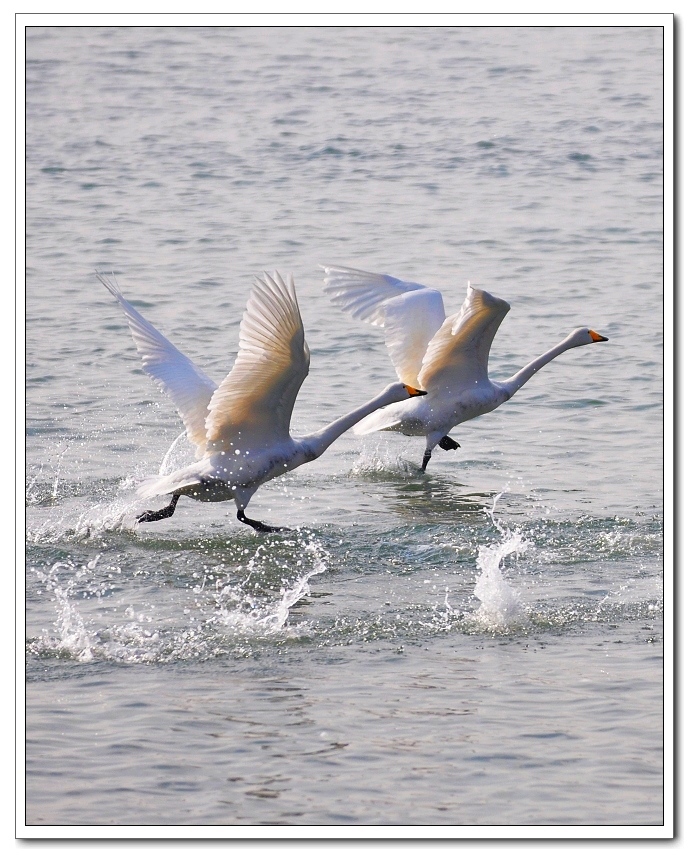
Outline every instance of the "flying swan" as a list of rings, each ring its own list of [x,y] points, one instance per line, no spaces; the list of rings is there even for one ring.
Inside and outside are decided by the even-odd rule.
[[[405,282],[388,275],[335,266],[323,266],[325,290],[330,299],[354,317],[384,328],[385,342],[393,364],[401,380],[427,392],[427,396],[408,406],[393,406],[376,411],[357,424],[353,431],[358,435],[387,429],[409,436],[426,436],[426,442],[421,471],[425,471],[434,448],[438,445],[446,451],[460,447],[448,434],[455,426],[493,410],[509,399],[543,366],[568,349],[609,339],[584,326],[572,331],[568,337],[505,381],[495,382],[488,379],[487,366],[491,345],[500,324],[511,307],[507,302],[468,284],[467,295],[458,313],[446,317],[441,292],[416,283]]]
[[[278,273],[255,280],[240,327],[239,350],[233,368],[218,386],[145,319],[120,293],[114,280],[99,273],[98,278],[122,306],[142,362],[142,368],[173,401],[183,421],[188,439],[197,447],[196,461],[181,470],[144,480],[136,492],[141,497],[172,494],[169,505],[157,511],[148,510],[136,517],[138,522],[151,522],[171,517],[182,494],[200,501],[235,501],[238,519],[261,533],[283,530],[245,516],[245,510],[256,490],[266,482],[320,456],[342,434],[373,411],[394,402],[425,395],[421,389],[397,382],[386,387],[377,397],[311,435],[293,439],[288,428],[297,394],[309,370],[309,353],[292,277],[287,285]]]

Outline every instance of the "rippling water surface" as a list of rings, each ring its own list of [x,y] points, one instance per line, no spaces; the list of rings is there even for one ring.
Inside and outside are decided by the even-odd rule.
[[[651,28],[34,28],[27,38],[27,731],[26,820],[28,825],[657,825],[663,822],[662,157],[662,32]],[[231,503],[200,504],[184,499],[171,520],[137,527],[136,480],[191,457],[173,407],[142,372],[123,316],[93,274],[114,271],[125,297],[217,381],[232,367],[239,323],[254,275],[274,269],[294,275],[312,357],[292,422],[297,433],[317,428],[369,398],[395,377],[379,332],[342,314],[323,296],[320,263],[382,271],[443,289],[447,311],[460,308],[468,279],[513,304],[493,346],[490,373],[503,379],[582,324],[606,334],[611,341],[570,351],[546,367],[507,405],[454,431],[462,449],[435,453],[425,476],[418,472],[424,441],[392,435],[344,436],[321,459],[263,487],[250,503],[252,516],[295,527],[290,534],[259,536],[237,522]]]

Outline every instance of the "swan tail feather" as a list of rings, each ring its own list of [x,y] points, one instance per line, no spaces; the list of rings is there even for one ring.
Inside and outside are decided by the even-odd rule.
[[[136,492],[137,498],[150,498],[155,496],[173,493],[178,486],[173,475],[160,476],[160,474],[143,479],[137,488]]]

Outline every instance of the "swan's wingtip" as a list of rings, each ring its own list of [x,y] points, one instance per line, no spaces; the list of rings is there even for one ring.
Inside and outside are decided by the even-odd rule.
[[[104,286],[118,301],[122,296],[118,286],[114,272],[111,272],[110,276],[104,274],[96,268],[95,273],[98,279]]]
[[[268,271],[264,270],[261,276],[255,276],[253,284],[255,288],[272,290],[278,283],[279,275],[276,270],[273,277]]]
[[[253,283],[254,289],[258,289],[258,294],[260,295],[266,292],[273,296],[288,296],[291,300],[296,302],[296,291],[293,274],[289,273],[286,281],[278,270],[274,270],[272,277],[267,271],[263,271],[262,276],[255,276]]]

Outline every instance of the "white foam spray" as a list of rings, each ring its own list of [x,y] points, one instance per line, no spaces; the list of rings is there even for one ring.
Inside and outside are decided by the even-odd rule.
[[[498,530],[502,538],[499,542],[489,545],[480,545],[478,550],[477,565],[479,572],[474,593],[481,603],[479,609],[473,614],[472,619],[481,626],[493,630],[503,630],[522,621],[526,612],[517,590],[505,580],[503,571],[505,559],[512,554],[519,555],[529,549],[531,543],[523,538],[518,529],[512,530],[503,526],[494,516],[495,508],[502,494],[495,496],[489,515],[493,524]]]
[[[229,626],[233,631],[247,635],[270,635],[281,631],[287,623],[290,609],[300,600],[310,594],[309,579],[323,572],[327,565],[327,556],[318,542],[311,541],[303,547],[304,553],[313,556],[314,562],[311,568],[297,578],[293,585],[281,587],[280,597],[277,601],[266,604],[264,600],[255,601],[236,587],[227,587],[220,593],[219,602],[223,607],[222,619],[225,626]],[[255,562],[251,561],[246,569],[250,574],[255,566]],[[228,601],[238,604],[233,610],[227,608]]]
[[[98,563],[99,556],[78,569],[72,563],[55,563],[43,580],[46,590],[52,591],[57,607],[57,616],[55,622],[57,637],[45,635],[36,642],[41,646],[56,651],[66,653],[75,660],[86,662],[93,660],[94,644],[73,597],[76,584],[75,580],[79,575],[92,572]],[[63,585],[59,583],[61,570],[73,574]]]
[[[171,473],[174,469],[182,467],[178,464],[180,460],[176,453],[177,447],[179,443],[186,440],[187,433],[185,429],[182,433],[180,433],[170,446],[163,459],[159,468],[158,473],[161,477]]]
[[[73,584],[70,580],[66,587],[55,586],[53,590],[55,598],[58,604],[58,616],[55,623],[59,636],[59,646],[61,650],[68,652],[70,656],[79,661],[86,662],[93,660],[93,648],[92,641],[76,605],[69,596],[73,588]]]
[[[362,447],[358,456],[354,461],[350,470],[350,474],[355,477],[366,477],[372,475],[411,475],[416,476],[418,467],[393,449],[388,442],[377,442],[372,447],[372,443],[367,442],[365,447]]]
[[[54,628],[29,641],[31,653],[66,656],[83,663],[106,659],[128,664],[166,662],[181,658],[207,658],[230,651],[248,641],[300,636],[309,632],[309,622],[289,623],[290,610],[312,591],[308,581],[327,568],[328,554],[317,540],[313,539],[305,544],[293,542],[299,552],[294,577],[285,579],[278,595],[252,594],[245,585],[233,584],[213,593],[203,601],[206,580],[194,590],[200,601],[194,609],[179,610],[179,618],[171,625],[168,617],[160,617],[154,607],[141,604],[143,611],[138,613],[133,599],[123,613],[99,602],[108,588],[99,572],[100,553],[86,564],[77,564],[71,561],[55,563],[47,574],[35,573],[54,600],[56,611]],[[273,554],[269,547],[257,550],[253,567],[247,567],[252,583],[265,577],[273,562]],[[212,612],[206,613],[208,600],[214,602]]]

